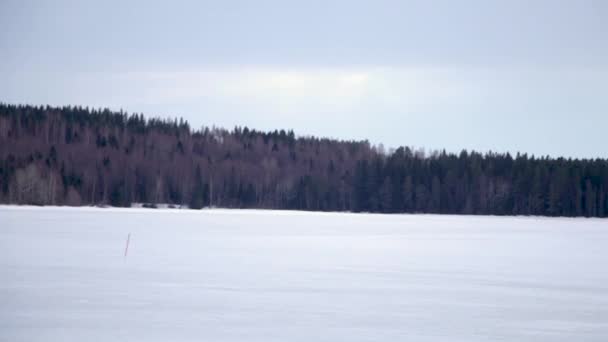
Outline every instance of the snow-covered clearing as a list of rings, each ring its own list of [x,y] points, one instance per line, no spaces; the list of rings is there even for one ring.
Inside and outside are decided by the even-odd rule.
[[[235,210],[178,210],[8,207],[0,207],[0,341],[420,341],[606,341],[608,337],[608,220],[595,219],[514,218],[459,216],[346,214]],[[124,257],[127,234],[131,233],[128,257]]]

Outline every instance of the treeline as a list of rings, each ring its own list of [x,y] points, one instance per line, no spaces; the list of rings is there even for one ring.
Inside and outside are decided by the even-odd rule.
[[[264,132],[238,127],[232,130],[204,127],[194,131],[185,120],[145,119],[143,115],[77,107],[28,106],[0,104],[0,202],[42,205],[98,205],[128,206],[132,203],[168,203],[198,208],[209,206],[240,208],[259,208],[396,213],[406,212],[469,214],[575,216],[604,217],[608,214],[608,161],[604,159],[584,160],[490,153],[462,152],[458,154],[435,152],[428,154],[404,146],[388,153],[363,141],[342,141],[309,137],[296,137],[293,131]]]

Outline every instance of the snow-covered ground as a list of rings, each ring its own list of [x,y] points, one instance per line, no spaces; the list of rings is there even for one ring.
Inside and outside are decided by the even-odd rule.
[[[0,207],[0,341],[418,341],[608,341],[608,220],[593,219],[512,218],[460,216],[344,214],[235,210],[179,210]],[[123,257],[128,233],[131,237],[128,257]]]

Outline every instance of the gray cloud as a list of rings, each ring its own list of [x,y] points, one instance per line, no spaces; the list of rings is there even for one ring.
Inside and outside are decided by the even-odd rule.
[[[608,74],[607,5],[599,1],[478,1],[286,2],[282,1],[170,2],[132,2],[5,1],[0,4],[0,18],[5,25],[0,32],[0,72],[4,80],[0,85],[1,101],[25,103],[77,104],[118,108],[155,115],[181,115],[196,125],[213,124],[230,127],[239,124],[263,129],[294,128],[298,133],[369,140],[391,146],[407,144],[432,148],[527,151],[532,153],[588,157],[608,155],[601,140],[608,125],[606,82]]]

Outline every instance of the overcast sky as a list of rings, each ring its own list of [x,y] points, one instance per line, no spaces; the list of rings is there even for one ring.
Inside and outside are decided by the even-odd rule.
[[[262,129],[294,129],[296,134],[353,139],[365,139],[391,147],[404,145],[434,149],[526,152],[537,155],[580,157],[608,157],[608,1],[278,1],[95,1],[54,1],[0,0],[0,101],[11,103],[94,106],[138,112],[151,116],[182,116],[195,127],[215,125],[230,128],[236,125]]]

